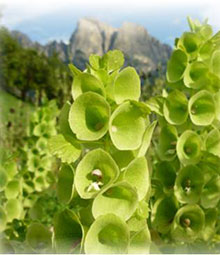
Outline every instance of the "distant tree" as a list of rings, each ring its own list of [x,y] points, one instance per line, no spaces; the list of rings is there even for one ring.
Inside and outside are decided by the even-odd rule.
[[[12,37],[7,29],[1,27],[0,32],[0,83],[5,88],[11,88],[20,92],[21,99],[25,101],[27,98],[27,92],[34,91],[36,102],[37,104],[41,104],[41,98],[43,93],[45,93],[49,99],[57,98],[59,105],[70,98],[69,91],[71,83],[71,78],[67,66],[61,62],[57,53],[52,54],[52,56],[48,57],[44,54],[39,52],[35,49],[31,48],[27,49],[21,47],[15,38]]]

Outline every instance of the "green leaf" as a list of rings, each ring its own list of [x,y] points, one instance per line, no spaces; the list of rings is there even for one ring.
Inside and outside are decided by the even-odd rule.
[[[94,197],[97,194],[104,188],[108,186],[118,178],[119,172],[118,167],[115,162],[112,158],[108,153],[101,149],[96,149],[87,153],[77,166],[74,183],[76,189],[80,196],[85,199],[89,199]]]
[[[138,232],[133,234],[131,238],[129,247],[128,252],[130,254],[149,254],[151,240],[151,236],[148,228],[146,224],[143,229]]]
[[[63,165],[60,170],[58,174],[57,191],[57,196],[59,201],[63,203],[68,204],[71,200],[73,196],[74,190],[74,173],[72,167],[68,165]]]
[[[179,202],[184,203],[192,204],[198,202],[200,198],[204,184],[204,180],[202,170],[197,167],[193,165],[188,165],[180,170],[178,173],[175,184],[174,189],[175,196],[176,196]]]
[[[177,144],[177,155],[180,161],[185,165],[191,164],[195,164],[199,162],[202,154],[201,155],[201,150],[202,142],[200,136],[195,132],[190,130],[186,130],[179,138]]]
[[[202,209],[197,205],[186,205],[182,207],[181,207],[176,214],[174,220],[172,227],[171,234],[174,240],[185,242],[191,242],[197,238],[201,233],[203,230],[205,222],[205,215]]]
[[[163,107],[163,110],[164,116],[168,123],[172,124],[173,125],[180,125],[184,123],[187,119],[188,115],[188,101],[184,93],[179,91],[180,90],[175,90],[171,92],[165,100]]]
[[[43,225],[39,223],[32,223],[32,224],[28,226],[26,237],[27,243],[32,247],[34,251],[39,252],[44,252],[42,253],[51,252],[52,250],[52,233]]]
[[[88,254],[105,254],[103,253],[110,254],[122,254],[127,253],[129,244],[129,231],[127,226],[125,222],[121,220],[121,218],[113,214],[107,214],[98,218],[97,218],[90,228],[87,234],[85,241],[85,253]]]
[[[170,125],[165,125],[161,130],[159,138],[158,153],[161,159],[165,161],[172,161],[176,156],[176,151],[177,135],[177,131],[175,127]]]
[[[2,232],[6,229],[7,221],[7,217],[5,211],[1,205],[0,207],[0,234]]]
[[[68,141],[61,135],[56,135],[58,136],[51,137],[48,142],[48,146],[49,150],[52,155],[55,155],[60,158],[63,163],[71,163],[76,161],[79,157],[81,153],[81,147],[79,143],[73,139],[69,139],[69,141]]]
[[[81,74],[83,72],[77,68],[77,67],[72,64],[69,64],[68,66],[73,76],[74,77],[75,77]]]
[[[142,142],[143,135],[145,131],[145,119],[144,119],[141,111],[138,107],[133,104],[129,102],[124,102],[124,103],[117,107],[115,111],[113,113],[110,119],[110,131],[109,129],[111,139],[116,148],[120,150],[134,150],[139,148]]]
[[[182,50],[178,49],[176,50],[174,50],[170,59],[168,62],[167,69],[167,75],[166,75],[168,82],[176,82],[182,79],[187,65],[187,55]]]
[[[208,152],[213,154],[219,157],[220,157],[220,133],[218,129],[214,129],[210,131],[206,138],[205,143],[206,149]]]
[[[59,253],[70,253],[71,250],[75,249],[80,253],[78,249],[78,247],[82,245],[84,237],[84,230],[76,214],[72,211],[68,209],[63,210],[63,211],[56,214],[54,220],[54,236],[55,248],[58,254]]]
[[[125,182],[121,182],[115,184],[104,190],[104,191],[97,195],[97,196],[94,200],[92,208],[92,212],[95,219],[101,215],[104,215],[108,213],[112,213],[120,217],[124,220],[127,220],[132,216],[136,209],[138,204],[138,196],[135,189],[129,184]]]
[[[101,138],[105,135],[108,130],[108,126],[110,114],[110,107],[106,100],[101,96],[93,92],[86,92],[77,98],[71,107],[69,114],[69,122],[71,130],[76,134],[77,138],[81,140],[92,141],[97,140]]]
[[[17,199],[9,199],[6,204],[5,207],[6,212],[7,216],[8,222],[10,222],[14,219],[20,219],[22,215],[23,211],[23,207],[21,202]]]
[[[138,150],[138,157],[140,157],[145,156],[147,152],[150,145],[153,134],[154,131],[157,124],[157,121],[153,121],[152,123],[148,125],[143,136],[142,144],[140,148]]]
[[[114,87],[114,97],[117,104],[121,104],[123,101],[128,100],[134,100],[138,101],[139,100],[141,87],[140,83],[140,79],[134,68],[130,67],[126,67],[128,68],[123,69],[117,76],[115,80]]]
[[[9,182],[8,183],[5,189],[5,195],[7,199],[15,198],[20,194],[22,189],[21,188],[21,184],[19,180],[12,180]]]
[[[178,209],[178,201],[172,196],[170,197],[162,197],[157,200],[154,204],[152,209],[151,218],[153,228],[155,228],[159,233],[163,233],[163,234],[167,233],[171,229],[172,223],[174,219],[176,213]]]
[[[205,90],[201,90],[203,91],[200,91],[190,98],[189,103],[189,111],[190,117],[192,121],[195,125],[202,126],[206,126],[210,125],[213,121],[216,115],[216,107],[213,95],[209,92]]]
[[[91,74],[87,73],[82,73],[74,78],[74,81],[72,87],[72,95],[74,100],[82,94],[91,91],[89,92],[93,92],[105,97],[105,90],[104,86],[101,81]]]
[[[144,199],[144,198],[149,190],[150,186],[150,179],[147,161],[145,157],[144,156],[136,158],[124,169],[123,180],[124,180],[137,189],[138,198],[139,202],[140,200]]]

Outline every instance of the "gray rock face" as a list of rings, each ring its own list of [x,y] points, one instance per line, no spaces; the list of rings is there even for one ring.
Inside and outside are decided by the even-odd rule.
[[[23,39],[20,33],[14,35],[23,46],[28,47],[34,47],[48,56],[52,55],[55,50],[58,53],[61,60],[66,63],[73,62],[79,69],[84,69],[88,60],[90,54],[95,54],[102,55],[109,50],[116,49],[122,50],[125,55],[126,65],[128,64],[134,66],[140,72],[148,73],[150,71],[154,71],[160,63],[164,67],[170,55],[172,50],[170,46],[161,43],[156,39],[150,35],[144,27],[133,23],[126,22],[118,29],[112,27],[102,22],[89,18],[79,19],[76,29],[70,38],[69,44],[53,41],[44,46],[37,43],[32,43],[28,37],[24,35]]]

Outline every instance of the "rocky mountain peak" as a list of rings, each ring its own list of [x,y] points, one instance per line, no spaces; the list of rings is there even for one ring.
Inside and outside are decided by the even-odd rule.
[[[73,62],[79,69],[84,69],[88,60],[90,54],[97,54],[102,55],[109,50],[116,49],[122,50],[125,55],[126,64],[132,65],[136,67],[138,71],[146,73],[155,70],[159,64],[165,65],[170,55],[172,50],[170,46],[161,43],[155,38],[151,36],[143,26],[128,22],[124,22],[120,28],[115,28],[103,22],[92,18],[83,18],[78,21],[76,29],[71,36],[68,44],[61,42],[54,41],[49,43],[45,46],[42,46],[36,43],[33,44],[27,37],[16,34],[15,36],[21,44],[24,44],[29,47],[34,47],[43,52],[49,56],[55,51],[58,52],[61,59],[64,63]]]

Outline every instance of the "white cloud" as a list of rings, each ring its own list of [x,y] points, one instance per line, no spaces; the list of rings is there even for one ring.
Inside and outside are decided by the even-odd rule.
[[[25,22],[34,18],[53,13],[62,9],[63,10],[73,9],[73,13],[77,7],[84,9],[99,9],[99,10],[111,8],[117,10],[129,10],[134,12],[140,10],[146,10],[146,14],[150,12],[154,9],[159,9],[163,10],[167,9],[175,11],[176,8],[188,8],[190,11],[193,7],[198,13],[201,18],[210,17],[210,23],[220,29],[220,20],[219,16],[220,10],[220,0],[152,0],[154,1],[146,0],[81,0],[0,0],[3,7],[1,12],[3,13],[2,23],[10,27],[17,25],[22,22]]]

